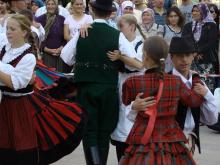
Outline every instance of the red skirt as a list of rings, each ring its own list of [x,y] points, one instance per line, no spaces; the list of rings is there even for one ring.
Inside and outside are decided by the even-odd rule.
[[[39,153],[39,159],[44,162],[51,163],[56,161],[66,155],[72,152],[79,144],[82,138],[86,122],[86,118],[85,111],[81,107],[74,103],[58,101],[39,91],[35,91],[35,93],[27,96],[16,98],[15,97],[3,96],[2,102],[0,104],[0,149],[10,149],[16,151],[25,151],[34,149],[38,147]]]
[[[122,165],[194,165],[196,164],[193,159],[191,154],[188,150],[183,142],[176,142],[170,143],[166,142],[163,142],[159,143],[150,143],[146,145],[142,145],[134,144],[136,145],[131,145],[127,148],[125,152],[125,156],[122,157],[119,164]]]

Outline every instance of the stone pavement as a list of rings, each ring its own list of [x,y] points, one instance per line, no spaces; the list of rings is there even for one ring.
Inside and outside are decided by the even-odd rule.
[[[200,156],[197,152],[195,155],[195,159],[197,160],[197,164],[200,165],[220,165],[220,133],[217,133],[209,129],[205,126],[202,126],[201,129],[201,141],[202,153]],[[81,144],[73,153],[65,157],[59,161],[53,164],[54,165],[85,165],[85,163],[82,146]],[[111,146],[107,165],[117,165],[116,153],[115,152],[114,146]]]

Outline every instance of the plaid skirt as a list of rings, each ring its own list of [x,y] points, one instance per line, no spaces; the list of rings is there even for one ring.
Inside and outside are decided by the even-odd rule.
[[[125,156],[122,157],[119,163],[121,165],[194,165],[196,164],[193,159],[191,154],[186,147],[183,142],[178,142],[170,143],[166,142],[163,142],[159,143],[150,143],[146,145],[140,145],[134,144],[136,145],[131,145],[127,148],[125,152]]]
[[[0,149],[5,149],[14,151],[19,152],[24,152],[33,151],[33,149],[38,149],[39,160],[46,163],[50,163],[54,162],[58,160],[64,156],[72,152],[79,144],[82,138],[86,121],[86,116],[83,109],[75,103],[71,103],[62,101],[58,101],[39,91],[35,91],[34,94],[17,98],[14,97],[4,96],[2,101],[0,104]]]

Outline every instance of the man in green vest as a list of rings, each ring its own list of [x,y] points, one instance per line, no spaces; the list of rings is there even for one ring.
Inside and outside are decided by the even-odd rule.
[[[83,140],[83,146],[87,165],[99,164],[106,165],[109,148],[110,135],[116,127],[118,121],[119,105],[118,90],[117,85],[118,81],[119,61],[110,60],[109,54],[113,56],[115,51],[118,50],[121,52],[120,60],[124,62],[127,69],[132,69],[129,65],[140,69],[141,64],[136,62],[135,57],[136,53],[131,44],[125,37],[123,34],[108,25],[106,20],[110,17],[112,10],[112,0],[98,0],[91,2],[92,12],[94,17],[94,21],[92,25],[92,28],[88,29],[88,36],[84,38],[80,37],[79,34],[74,35],[73,39],[70,41],[72,56],[67,53],[61,54],[61,58],[69,65],[72,65],[75,57],[75,68],[74,79],[78,86],[77,93],[77,102],[81,104],[88,112],[88,122]]]

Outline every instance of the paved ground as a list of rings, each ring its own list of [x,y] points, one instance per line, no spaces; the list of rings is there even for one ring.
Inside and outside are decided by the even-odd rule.
[[[200,165],[220,165],[220,133],[217,133],[211,130],[204,126],[202,127],[201,128],[201,138],[202,154],[200,155],[196,153],[195,158],[197,160],[197,164]],[[85,164],[82,147],[81,144],[72,154],[67,156],[61,160],[56,163],[52,164],[55,165],[85,165]],[[117,165],[117,163],[115,151],[113,146],[111,146],[108,162],[108,165]]]

